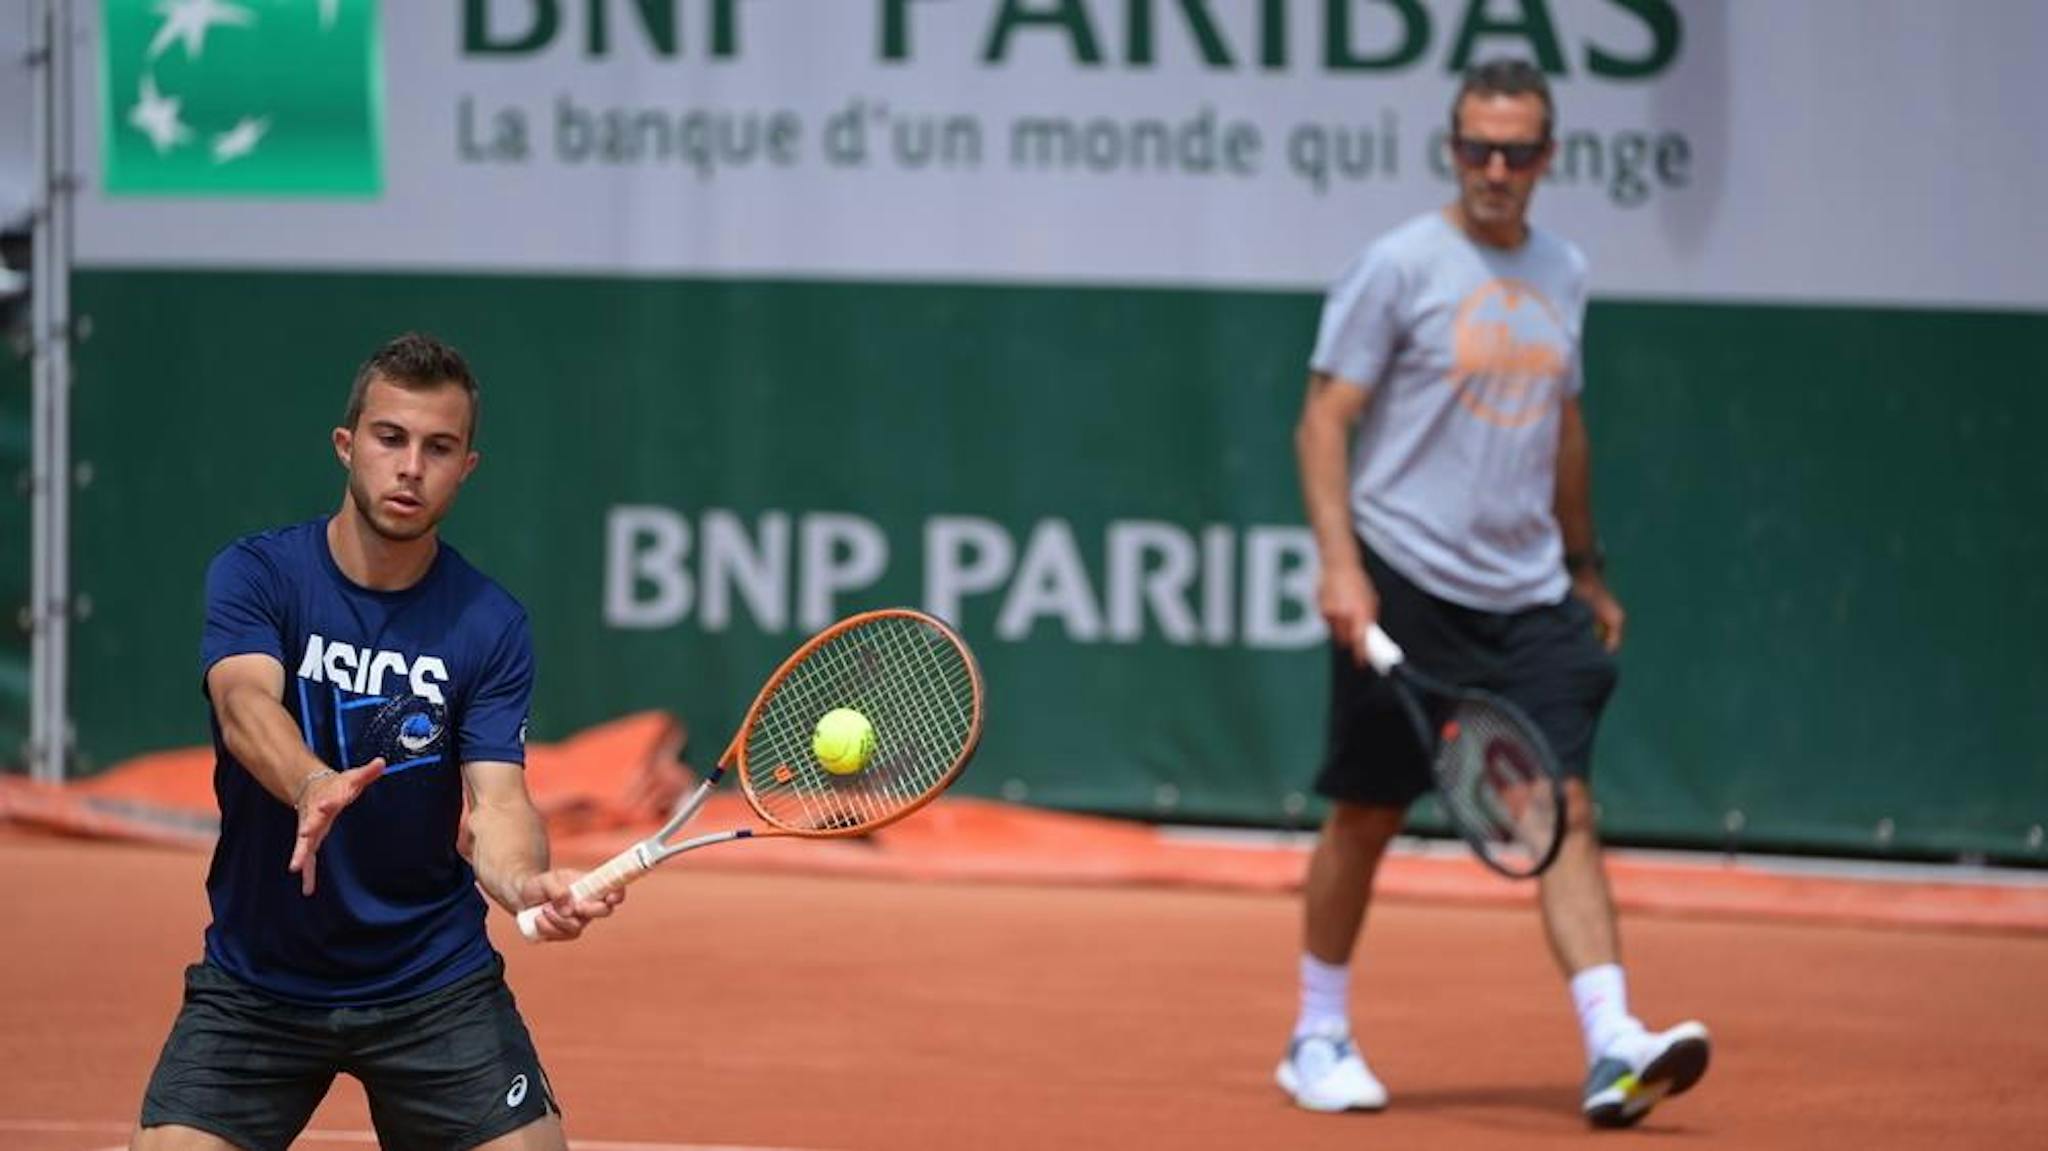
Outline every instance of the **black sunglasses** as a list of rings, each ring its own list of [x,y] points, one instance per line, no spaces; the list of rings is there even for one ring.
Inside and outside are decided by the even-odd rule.
[[[1502,156],[1508,169],[1515,171],[1524,171],[1534,166],[1541,160],[1548,145],[1548,140],[1526,141],[1489,141],[1459,137],[1452,140],[1453,152],[1461,163],[1472,168],[1483,168],[1489,164],[1493,154],[1498,153]]]

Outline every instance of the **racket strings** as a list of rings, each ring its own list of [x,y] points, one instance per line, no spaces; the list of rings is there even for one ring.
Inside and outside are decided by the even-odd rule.
[[[1469,699],[1453,709],[1444,727],[1448,735],[1439,749],[1442,799],[1467,826],[1485,831],[1483,850],[1512,870],[1533,870],[1545,859],[1556,837],[1558,813],[1540,754],[1519,722],[1497,708]]]
[[[864,621],[827,639],[790,670],[756,716],[744,745],[748,789],[764,819],[795,831],[856,829],[883,823],[919,803],[949,781],[978,729],[978,681],[966,656],[949,636],[914,616],[882,616]],[[851,707],[866,715],[875,728],[876,748],[867,767],[852,775],[834,775],[818,764],[810,746],[816,718],[836,707]]]
[[[945,781],[972,731],[972,677],[958,657],[952,644],[920,627],[918,638],[929,642],[896,645],[887,657],[902,673],[874,675],[872,667],[863,666],[870,688],[865,705],[856,683],[847,693],[827,697],[855,699],[853,706],[868,714],[877,731],[877,747],[870,765],[854,778],[822,774],[834,802],[851,800],[868,822],[881,821],[916,802]],[[799,734],[807,741],[809,728],[799,726]]]

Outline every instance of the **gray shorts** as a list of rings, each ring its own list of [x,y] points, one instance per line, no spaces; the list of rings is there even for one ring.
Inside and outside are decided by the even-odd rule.
[[[203,963],[186,968],[184,1002],[146,1090],[140,1122],[145,1127],[173,1124],[206,1131],[252,1151],[285,1151],[307,1123],[337,1074],[350,1074],[363,1084],[380,1145],[387,1151],[464,1151],[559,1111],[497,959],[490,967],[415,999],[371,1007],[331,1008],[281,1001]]]

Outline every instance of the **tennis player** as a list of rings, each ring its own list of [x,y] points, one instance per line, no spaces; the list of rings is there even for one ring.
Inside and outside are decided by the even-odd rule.
[[[1697,1021],[1651,1032],[1631,1013],[1587,778],[1595,729],[1613,688],[1626,615],[1606,585],[1590,504],[1588,439],[1580,408],[1580,336],[1587,295],[1587,263],[1577,247],[1527,222],[1528,203],[1553,154],[1553,101],[1543,73],[1523,61],[1491,61],[1469,69],[1451,107],[1457,199],[1382,236],[1367,248],[1325,302],[1296,440],[1304,500],[1320,554],[1318,604],[1334,640],[1327,745],[1316,789],[1331,803],[1307,872],[1299,1020],[1275,1078],[1300,1106],[1316,1111],[1377,1110],[1389,1101],[1350,1033],[1349,969],[1381,857],[1410,803],[1431,787],[1429,769],[1388,685],[1367,669],[1359,638],[1375,619],[1432,676],[1503,694],[1536,720],[1567,771],[1568,829],[1557,859],[1540,880],[1543,924],[1577,1010],[1588,1063],[1581,1110],[1597,1126],[1632,1126],[1662,1098],[1689,1090],[1708,1066],[1709,1034]]]
[[[523,781],[525,727],[534,671],[526,613],[516,600],[438,539],[438,525],[476,465],[477,383],[460,354],[432,338],[408,333],[381,347],[358,371],[333,446],[348,479],[337,514],[236,540],[210,564],[200,665],[211,714],[221,828],[206,885],[214,919],[205,932],[203,960],[186,970],[184,1000],[144,1096],[134,1149],[287,1149],[341,1072],[362,1081],[379,1141],[386,1149],[565,1148],[557,1106],[485,929],[485,893],[509,911],[545,903],[538,930],[546,939],[572,940],[619,899],[576,901],[566,894],[578,872],[550,869],[547,836]]]

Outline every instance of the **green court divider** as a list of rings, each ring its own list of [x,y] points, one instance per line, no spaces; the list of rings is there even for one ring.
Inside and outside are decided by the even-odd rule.
[[[822,615],[905,601],[947,610],[980,653],[991,688],[989,730],[966,790],[1063,808],[1161,818],[1299,827],[1311,821],[1325,674],[1305,579],[1290,435],[1319,300],[1307,293],[908,284],[96,271],[79,276],[76,305],[98,334],[78,351],[76,455],[94,477],[75,504],[77,590],[94,605],[73,641],[81,769],[207,737],[196,666],[202,568],[233,534],[331,510],[342,486],[327,440],[356,362],[382,338],[408,327],[431,329],[468,350],[485,383],[481,466],[449,525],[449,537],[530,606],[542,669],[534,724],[550,737],[646,706],[682,713],[709,760],[766,672]],[[1587,353],[1597,506],[1630,627],[1621,688],[1595,759],[1605,827],[1615,839],[1703,846],[2044,861],[2048,760],[2036,733],[2048,687],[2047,475],[2037,443],[2048,405],[2033,364],[2048,341],[2048,315],[1598,301],[1589,315]]]
[[[27,482],[32,464],[30,361],[7,346],[0,345],[0,485],[0,573],[0,770],[26,772],[30,711],[30,635],[26,624],[31,593],[32,531],[30,493]]]

